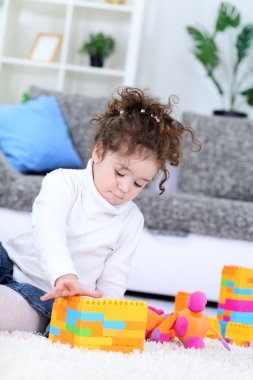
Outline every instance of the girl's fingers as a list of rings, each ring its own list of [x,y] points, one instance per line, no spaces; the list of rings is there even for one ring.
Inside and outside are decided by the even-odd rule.
[[[56,296],[54,292],[51,292],[47,293],[41,297],[40,298],[41,301],[46,301],[50,299],[55,298]]]
[[[63,285],[64,284],[59,285],[50,292],[47,293],[40,298],[42,301],[46,301],[53,298],[71,296],[77,295],[88,296],[95,298],[99,298],[102,297],[102,293],[100,292],[89,289],[82,287],[77,287],[72,285],[74,284],[70,283],[66,283]]]
[[[46,301],[50,299],[55,298],[62,296],[65,291],[64,292],[64,288],[61,284],[60,286],[58,286],[52,290],[53,291],[47,293],[40,298],[42,301]]]
[[[84,289],[80,291],[79,290],[79,295],[88,296],[96,298],[98,298],[102,297],[103,294],[101,292],[95,291],[86,288]]]

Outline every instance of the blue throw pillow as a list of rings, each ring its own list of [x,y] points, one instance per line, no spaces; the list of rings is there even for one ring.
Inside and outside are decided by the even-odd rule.
[[[0,147],[11,163],[17,170],[24,173],[33,172],[47,172],[59,168],[84,168],[81,160],[73,146],[67,128],[55,96],[42,96],[36,99],[20,104],[8,104],[0,105]]]

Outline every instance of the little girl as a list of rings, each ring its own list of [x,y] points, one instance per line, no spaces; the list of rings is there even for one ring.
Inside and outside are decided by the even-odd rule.
[[[96,117],[93,121],[98,127],[91,158],[85,170],[57,169],[44,177],[41,190],[34,203],[31,218],[31,228],[21,235],[0,246],[0,329],[9,331],[20,330],[43,332],[50,319],[53,299],[60,296],[85,295],[93,297],[122,298],[126,290],[131,261],[142,233],[143,217],[137,206],[132,201],[148,183],[150,183],[161,169],[164,174],[159,186],[162,194],[164,190],[163,184],[168,178],[166,163],[177,166],[182,157],[182,137],[185,132],[189,133],[194,144],[198,145],[193,131],[171,117],[172,107],[170,103],[163,105],[140,89],[126,87],[119,90],[116,97],[112,98],[105,113]]]

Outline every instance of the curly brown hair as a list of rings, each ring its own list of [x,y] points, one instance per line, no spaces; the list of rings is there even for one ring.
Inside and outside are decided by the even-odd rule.
[[[92,121],[99,127],[94,139],[94,144],[101,144],[105,152],[109,150],[115,152],[124,150],[124,154],[129,155],[145,148],[151,151],[155,154],[161,171],[165,174],[159,183],[160,195],[165,191],[164,186],[165,181],[169,178],[169,173],[166,167],[166,161],[174,166],[178,166],[182,159],[182,138],[184,133],[190,134],[193,145],[197,147],[196,151],[201,150],[201,145],[197,139],[193,130],[189,127],[185,126],[171,116],[174,104],[176,103],[177,98],[170,97],[167,104],[163,104],[156,100],[144,90],[131,87],[122,87],[117,90],[116,95],[109,100],[108,106],[106,112],[95,117]]]

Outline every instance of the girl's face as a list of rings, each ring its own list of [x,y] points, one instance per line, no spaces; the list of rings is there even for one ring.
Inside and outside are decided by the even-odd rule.
[[[134,199],[140,192],[153,178],[157,173],[159,169],[159,165],[155,158],[154,153],[146,149],[140,154],[135,154],[128,156],[123,155],[122,153],[109,151],[104,153],[102,146],[96,146],[93,151],[92,155],[93,163],[93,177],[96,188],[106,201],[113,205],[119,205],[125,203]]]

